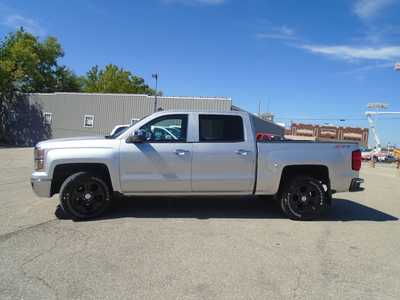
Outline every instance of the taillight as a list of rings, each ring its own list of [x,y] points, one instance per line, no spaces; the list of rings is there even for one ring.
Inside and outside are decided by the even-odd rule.
[[[360,150],[356,150],[352,152],[352,170],[359,171],[361,168],[361,152]]]

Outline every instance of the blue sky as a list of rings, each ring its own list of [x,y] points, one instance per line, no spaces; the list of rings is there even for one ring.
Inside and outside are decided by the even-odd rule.
[[[400,60],[400,0],[317,0],[313,1],[215,0],[80,1],[76,0],[8,1],[0,0],[0,37],[22,25],[28,30],[41,37],[49,35],[57,36],[66,51],[62,62],[79,74],[83,74],[92,66],[113,63],[128,69],[143,77],[152,85],[151,74],[158,71],[160,75],[159,85],[165,95],[230,96],[235,104],[253,112],[258,111],[258,101],[262,100],[262,111],[271,110],[279,121],[290,125],[290,120],[308,123],[330,123],[344,125],[368,126],[364,113],[368,102],[390,102],[390,110],[400,111],[400,72],[394,72],[394,63]],[[383,141],[400,144],[400,115],[397,119],[379,118],[378,129]]]

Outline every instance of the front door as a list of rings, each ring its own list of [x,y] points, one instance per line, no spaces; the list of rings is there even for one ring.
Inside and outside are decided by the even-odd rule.
[[[184,114],[175,114],[173,115],[166,115],[152,120],[139,129],[146,131],[147,141],[140,143],[126,143],[126,140],[121,141],[120,154],[120,172],[121,188],[124,193],[147,193],[168,192],[173,193],[190,192],[191,188],[191,166],[192,144],[186,142],[187,134],[188,115]]]

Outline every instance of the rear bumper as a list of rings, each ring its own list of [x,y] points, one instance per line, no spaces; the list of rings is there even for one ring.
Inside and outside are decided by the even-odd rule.
[[[31,177],[31,185],[32,189],[37,196],[40,197],[50,197],[51,187],[51,179],[50,179],[45,176],[34,173],[33,173]]]
[[[357,192],[365,190],[363,189],[365,188],[361,187],[361,184],[364,183],[364,179],[360,178],[353,178],[351,181],[350,187],[349,190],[351,192]]]

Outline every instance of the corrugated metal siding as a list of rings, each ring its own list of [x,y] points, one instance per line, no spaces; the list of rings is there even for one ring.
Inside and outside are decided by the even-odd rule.
[[[200,110],[223,111],[227,111],[231,110],[231,100],[227,100],[223,99],[219,100],[210,100],[202,98],[192,99],[186,99],[163,97],[158,97],[158,106],[165,110],[175,109],[192,110]]]
[[[130,124],[132,118],[140,119],[152,113],[154,109],[154,96],[119,94],[95,94],[73,93],[55,93],[53,94],[30,94],[30,102],[40,104],[43,112],[48,112],[52,113],[52,137],[56,138],[77,136],[98,135],[104,135],[109,133],[115,125],[122,124]],[[232,104],[230,99],[226,98],[181,97],[158,97],[158,106],[165,110],[173,109],[192,110],[229,111]],[[84,128],[84,115],[94,115],[94,128]]]

